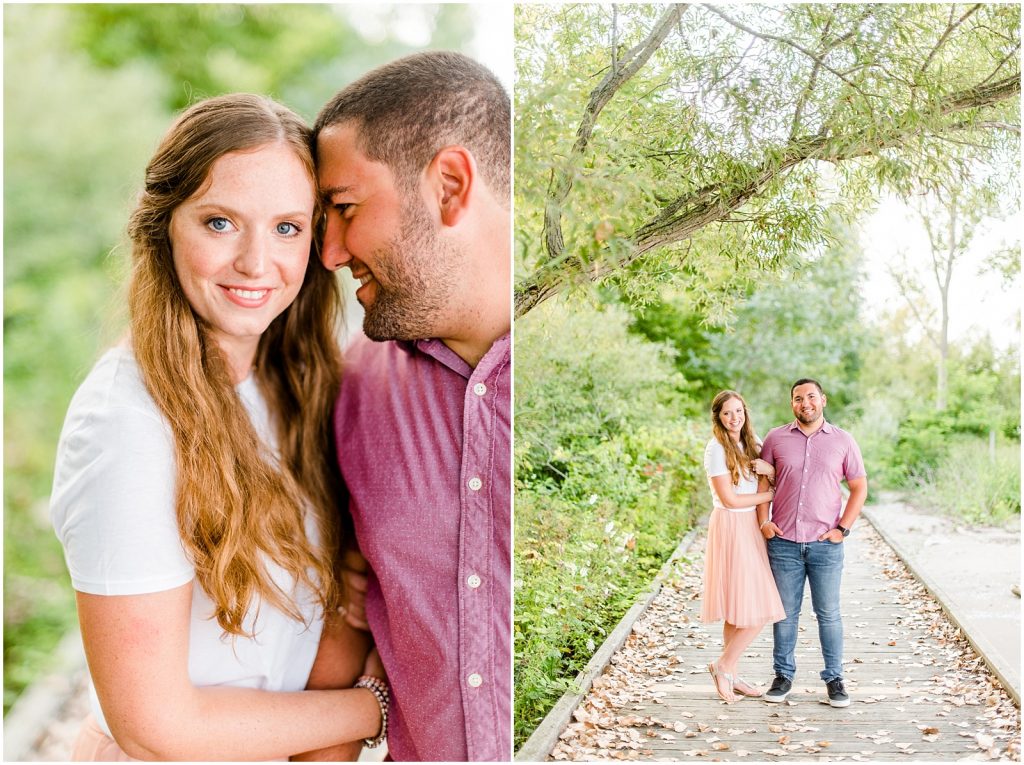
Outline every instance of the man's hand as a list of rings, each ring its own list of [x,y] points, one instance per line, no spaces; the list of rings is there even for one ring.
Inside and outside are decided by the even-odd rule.
[[[351,549],[345,552],[340,565],[341,571],[341,580],[344,586],[345,603],[342,609],[346,623],[357,629],[368,631],[369,627],[365,613],[365,597],[367,589],[367,572],[369,568],[367,561],[358,550]]]
[[[838,528],[834,528],[817,538],[820,541],[827,541],[838,544],[844,541],[843,533]]]
[[[781,534],[781,529],[771,521],[767,521],[760,528],[762,535],[766,540]]]

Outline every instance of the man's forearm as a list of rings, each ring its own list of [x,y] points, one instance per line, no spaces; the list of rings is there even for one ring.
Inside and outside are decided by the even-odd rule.
[[[845,506],[844,511],[838,524],[850,530],[860,514],[867,497],[867,489],[866,480],[853,487],[850,487],[850,493]]]

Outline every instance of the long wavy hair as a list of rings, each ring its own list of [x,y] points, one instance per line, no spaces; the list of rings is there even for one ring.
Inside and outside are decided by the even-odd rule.
[[[711,409],[711,417],[714,436],[724,448],[726,456],[726,464],[734,485],[739,483],[741,476],[752,476],[751,461],[759,457],[760,453],[749,410],[743,397],[737,392],[730,390],[723,390],[714,397]],[[743,447],[742,451],[732,439],[721,422],[720,415],[726,403],[733,399],[738,399],[743,405],[745,420],[740,432],[740,442]]]
[[[271,562],[290,574],[296,587],[309,587],[327,613],[340,603],[340,585],[335,575],[343,515],[331,428],[333,406],[340,383],[340,354],[335,336],[342,309],[336,278],[321,265],[315,243],[296,300],[268,326],[257,347],[255,379],[266,399],[278,440],[279,460],[263,446],[236,391],[225,358],[206,324],[189,304],[176,275],[168,231],[173,210],[203,188],[213,163],[224,154],[281,143],[291,147],[306,167],[317,197],[309,128],[297,115],[269,98],[236,93],[206,100],[189,107],[172,125],[146,169],[145,186],[129,222],[132,264],[128,293],[131,343],[146,386],[170,426],[175,446],[177,471],[176,502],[178,530],[199,584],[214,602],[214,616],[226,634],[252,635],[243,625],[250,607],[266,602],[302,622],[295,591],[285,591],[271,576]],[[311,508],[318,527],[319,545],[307,533],[306,508]],[[313,221],[319,221],[321,210],[317,201]]]

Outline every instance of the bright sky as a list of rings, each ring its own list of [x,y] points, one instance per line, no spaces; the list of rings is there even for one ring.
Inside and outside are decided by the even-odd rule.
[[[989,334],[999,349],[1019,345],[1019,314],[1021,306],[1021,277],[1008,282],[996,273],[979,273],[979,265],[1005,243],[1019,242],[1022,220],[1019,212],[1012,218],[1004,221],[989,219],[983,222],[984,229],[977,234],[964,260],[955,268],[950,290],[950,338],[955,341]],[[939,293],[932,274],[927,234],[913,211],[894,196],[883,200],[876,211],[861,225],[861,243],[865,251],[867,279],[864,298],[869,311],[877,315],[897,305],[906,305],[887,269],[887,263],[898,263],[905,252],[907,264],[915,268],[920,282],[925,285],[937,311]]]
[[[435,3],[358,3],[339,6],[353,26],[368,40],[383,40],[390,34],[410,46],[426,46],[430,41],[430,31],[437,8]],[[513,11],[511,3],[467,3],[474,20],[474,36],[466,53],[485,65],[495,73],[510,92],[513,84],[513,42],[512,35]]]

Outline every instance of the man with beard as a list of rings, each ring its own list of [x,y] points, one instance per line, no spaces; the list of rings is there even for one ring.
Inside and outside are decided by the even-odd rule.
[[[844,555],[844,542],[861,511],[867,495],[867,478],[859,447],[850,434],[824,420],[823,413],[827,400],[818,381],[803,377],[791,387],[791,404],[796,420],[772,430],[765,437],[760,457],[775,467],[776,488],[769,521],[769,503],[758,505],[757,512],[762,534],[766,539],[769,561],[787,617],[773,626],[775,679],[763,698],[776,703],[787,700],[796,671],[795,651],[805,580],[809,582],[825,667],[820,676],[825,683],[830,706],[845,707],[851,703],[842,679],[843,630],[840,609],[840,589]],[[847,481],[850,493],[844,510],[840,488],[841,480]],[[767,490],[768,480],[762,477],[759,491]]]
[[[510,538],[511,396],[510,105],[508,95],[491,72],[462,54],[427,51],[380,66],[338,93],[322,110],[313,129],[326,225],[321,260],[329,270],[348,267],[361,284],[355,295],[365,310],[362,338],[346,350],[343,382],[335,413],[337,447],[359,547],[369,565],[364,611],[392,686],[387,740],[392,760],[510,760]]]

